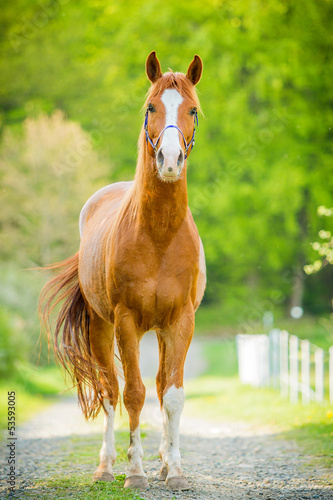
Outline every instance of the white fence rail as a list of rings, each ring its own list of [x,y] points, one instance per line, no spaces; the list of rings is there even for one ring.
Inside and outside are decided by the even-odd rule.
[[[301,400],[303,404],[307,404],[312,400],[323,403],[327,393],[331,404],[333,404],[333,345],[328,352],[312,344],[307,340],[302,340],[284,330],[272,329],[268,335],[236,335],[237,344],[239,376],[242,382],[256,387],[265,386],[272,386],[280,389],[282,395],[289,396],[291,402],[295,403]],[[325,379],[325,362],[328,358],[328,375]],[[325,380],[329,382],[325,389]]]

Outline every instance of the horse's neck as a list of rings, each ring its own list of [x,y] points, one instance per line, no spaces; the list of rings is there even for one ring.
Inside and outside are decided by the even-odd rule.
[[[186,178],[186,164],[184,167],[180,179],[175,182],[164,182],[158,178],[156,171],[156,167],[152,158],[146,151],[137,167],[137,174],[135,180],[138,206],[137,215],[141,227],[145,226],[157,239],[166,238],[174,233],[178,230],[187,214],[188,200]]]

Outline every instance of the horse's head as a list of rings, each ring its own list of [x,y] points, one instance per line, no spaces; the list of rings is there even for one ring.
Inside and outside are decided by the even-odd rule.
[[[199,103],[194,87],[200,79],[203,65],[200,57],[196,55],[190,65],[186,74],[169,72],[162,75],[160,64],[155,52],[151,52],[146,61],[146,69],[147,75],[152,84],[148,95],[145,122],[145,131],[149,154],[155,158],[158,175],[161,180],[171,182],[179,179],[186,159],[193,147],[194,143],[195,126],[197,122],[197,114]]]

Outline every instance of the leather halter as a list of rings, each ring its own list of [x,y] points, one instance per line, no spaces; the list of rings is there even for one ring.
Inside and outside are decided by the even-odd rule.
[[[184,158],[186,159],[189,153],[193,148],[195,144],[195,134],[196,130],[195,123],[196,123],[198,127],[198,119],[197,110],[194,116],[194,127],[192,137],[189,143],[187,143],[185,137],[183,133],[179,127],[175,125],[169,125],[163,128],[158,137],[155,144],[150,137],[148,131],[148,117],[149,109],[146,110],[144,126],[146,137],[146,142],[151,144],[156,155],[158,150],[157,146],[160,139],[163,133],[169,128],[176,128],[180,133],[183,139],[185,148],[185,154]],[[190,145],[191,148],[189,152]]]

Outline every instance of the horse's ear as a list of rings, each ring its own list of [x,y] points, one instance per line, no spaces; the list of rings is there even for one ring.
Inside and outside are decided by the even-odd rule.
[[[197,55],[195,55],[194,58],[189,67],[186,75],[188,79],[189,78],[193,85],[196,85],[199,81],[201,77],[203,66],[203,64],[201,58]]]
[[[160,64],[156,56],[156,52],[152,51],[149,55],[146,61],[146,72],[149,79],[153,83],[161,77],[162,75]]]

